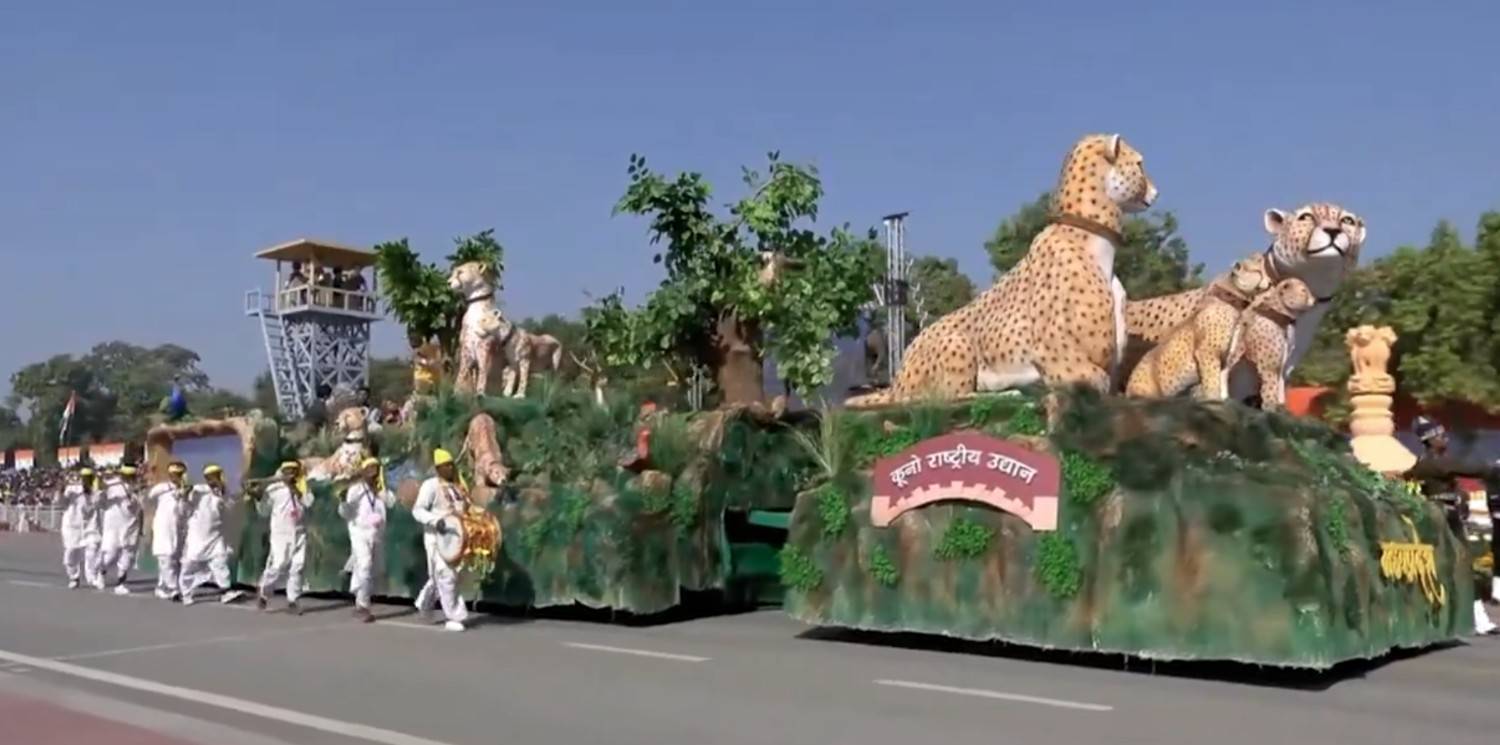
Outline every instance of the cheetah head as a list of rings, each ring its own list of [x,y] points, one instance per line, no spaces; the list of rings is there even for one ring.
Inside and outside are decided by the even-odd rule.
[[[1312,203],[1299,208],[1290,215],[1278,209],[1266,210],[1265,227],[1273,239],[1269,253],[1277,274],[1302,279],[1320,301],[1327,300],[1337,289],[1346,274],[1357,264],[1359,253],[1366,235],[1365,223],[1360,217],[1332,203]]]
[[[1316,305],[1317,299],[1307,284],[1300,279],[1290,278],[1278,283],[1275,288],[1278,300],[1282,307],[1291,315],[1296,316]]]
[[[1270,281],[1266,265],[1266,259],[1261,253],[1240,260],[1232,267],[1229,277],[1231,284],[1236,291],[1248,296],[1258,295],[1270,287]]]
[[[1065,162],[1058,187],[1054,194],[1058,211],[1097,219],[1101,206],[1097,202],[1101,196],[1122,212],[1139,212],[1151,207],[1159,193],[1145,172],[1142,155],[1117,134],[1085,136],[1075,145]]]
[[[467,262],[454,267],[447,280],[449,288],[467,297],[494,291],[497,278],[493,267],[480,262]]]

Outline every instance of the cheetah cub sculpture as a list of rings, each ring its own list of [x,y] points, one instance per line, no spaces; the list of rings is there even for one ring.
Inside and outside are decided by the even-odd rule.
[[[1197,385],[1197,398],[1218,401],[1225,397],[1223,376],[1224,362],[1241,315],[1251,304],[1254,298],[1270,287],[1265,255],[1258,253],[1239,261],[1225,274],[1215,278],[1204,292],[1194,313],[1170,332],[1162,342],[1147,352],[1131,373],[1126,388],[1127,395],[1134,397],[1170,397],[1178,395]]]
[[[1293,346],[1297,319],[1317,304],[1318,300],[1308,285],[1298,278],[1287,278],[1254,300],[1247,311],[1241,315],[1224,368],[1225,374],[1243,359],[1249,363],[1259,379],[1262,408],[1267,410],[1285,408],[1285,380]]]
[[[1081,383],[1107,394],[1124,342],[1125,291],[1113,272],[1123,213],[1145,210],[1156,200],[1157,190],[1146,174],[1142,156],[1118,135],[1095,134],[1079,139],[1065,160],[1053,199],[1051,221],[1033,240],[1026,255],[993,286],[965,306],[941,318],[921,332],[906,351],[901,369],[890,389],[850,399],[845,405],[861,409],[925,397],[956,400],[983,391],[998,391],[1041,382],[1052,388]]]

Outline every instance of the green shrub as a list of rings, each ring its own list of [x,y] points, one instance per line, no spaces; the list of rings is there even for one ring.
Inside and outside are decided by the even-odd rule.
[[[804,592],[811,591],[821,585],[823,578],[822,572],[811,559],[800,552],[795,545],[788,543],[782,549],[779,555],[780,563],[780,578],[783,585],[789,588]]]
[[[697,522],[699,510],[699,496],[689,480],[682,478],[678,478],[673,482],[670,510],[670,518],[680,535],[686,534]]]
[[[941,560],[974,559],[985,553],[995,532],[993,529],[969,518],[959,517],[950,522],[934,550],[934,555]]]
[[[848,499],[844,492],[834,484],[830,483],[819,488],[816,495],[817,508],[822,524],[822,535],[826,538],[836,538],[844,532],[848,524],[851,512]]]
[[[883,544],[876,543],[871,549],[868,569],[872,577],[883,586],[890,587],[894,586],[899,579],[899,571]]]
[[[1322,515],[1325,529],[1334,549],[1341,555],[1348,550],[1349,534],[1344,496],[1335,493],[1328,498]]]
[[[1088,456],[1076,451],[1069,450],[1062,453],[1061,464],[1063,501],[1066,506],[1087,510],[1115,488],[1115,478],[1110,468]]]
[[[1038,541],[1035,568],[1037,578],[1052,596],[1062,599],[1069,598],[1076,594],[1081,587],[1082,573],[1077,549],[1069,539],[1055,532],[1050,532],[1042,535]]]

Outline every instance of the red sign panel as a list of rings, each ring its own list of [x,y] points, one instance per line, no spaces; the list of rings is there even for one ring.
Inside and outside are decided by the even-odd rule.
[[[879,459],[874,463],[871,514],[872,525],[886,527],[901,513],[935,502],[954,500],[978,502],[1014,514],[1039,531],[1056,531],[1062,469],[1055,457],[973,430],[964,430],[924,440],[894,456]]]

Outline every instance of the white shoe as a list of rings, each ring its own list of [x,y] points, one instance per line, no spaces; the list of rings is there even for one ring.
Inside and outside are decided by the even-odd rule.
[[[79,588],[80,584],[79,580],[69,580],[67,585],[68,589],[75,589]]]
[[[121,584],[114,587],[113,591],[114,595],[123,596],[131,594],[131,590],[125,585]]]
[[[239,599],[245,595],[244,591],[236,590],[232,590],[225,593],[221,598],[220,602],[223,604],[229,604]]]
[[[461,632],[465,631],[465,627],[461,622],[453,621],[446,621],[443,628],[447,631],[456,632]]]
[[[190,606],[194,604],[195,600],[192,594],[182,596],[182,605],[186,606]]]
[[[1483,635],[1494,633],[1497,629],[1496,625],[1490,620],[1484,608],[1482,601],[1475,601],[1474,605],[1475,623],[1475,628],[1476,634]]]
[[[171,598],[171,593],[159,588],[154,591],[155,596],[159,599],[168,600]]]

